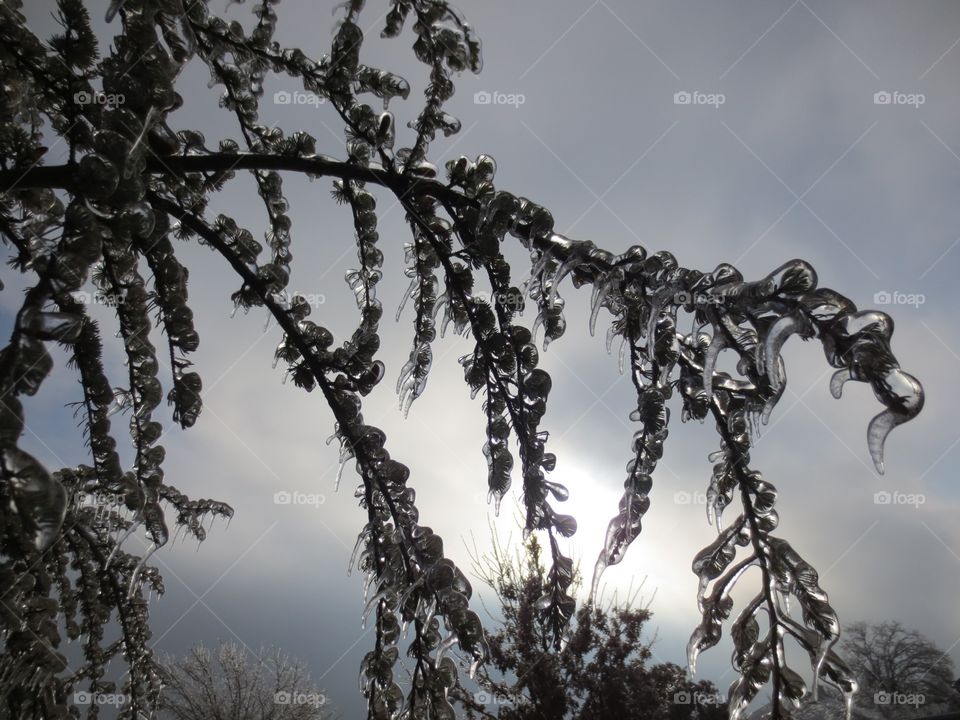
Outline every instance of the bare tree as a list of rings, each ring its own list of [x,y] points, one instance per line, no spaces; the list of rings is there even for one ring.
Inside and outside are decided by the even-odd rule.
[[[405,273],[415,319],[409,359],[399,371],[400,404],[406,409],[426,390],[437,334],[449,326],[473,342],[461,361],[469,395],[481,394],[489,492],[499,503],[516,476],[522,483],[525,531],[542,533],[549,566],[536,610],[555,650],[562,645],[574,613],[573,563],[565,547],[577,521],[557,508],[569,492],[549,477],[557,462],[543,421],[554,380],[540,365],[536,336],[558,343],[567,329],[561,285],[592,286],[591,333],[604,310],[637,398],[623,491],[595,566],[593,586],[638,537],[671,419],[670,400],[685,419],[709,420],[719,437],[708,492],[710,516],[721,532],[694,560],[702,620],[689,642],[689,666],[729,628],[739,677],[730,690],[729,709],[735,719],[768,684],[778,719],[808,691],[785,657],[788,640],[809,654],[816,677],[852,694],[857,684],[833,648],[840,624],[814,569],[778,531],[777,489],[751,464],[750,443],[784,395],[787,379],[781,348],[792,335],[822,343],[837,398],[848,381],[868,383],[883,408],[867,426],[868,452],[881,473],[886,435],[921,412],[924,391],[891,352],[892,319],[819,284],[813,266],[795,258],[752,281],[727,262],[704,270],[683,267],[670,252],[636,245],[619,254],[560,234],[548,209],[496,185],[497,164],[490,156],[460,157],[441,170],[428,161],[433,138],[458,133],[462,123],[444,109],[458,73],[481,68],[480,45],[472,27],[445,0],[391,0],[381,34],[385,42],[407,32],[428,78],[423,102],[403,115],[411,84],[391,71],[362,63],[364,0],[345,1],[329,52],[281,46],[275,39],[276,0],[257,0],[248,23],[217,16],[203,0],[110,0],[106,15],[112,37],[102,49],[82,0],[57,0],[61,31],[45,41],[26,25],[19,0],[7,0],[0,9],[0,233],[28,286],[0,359],[0,571],[4,589],[0,687],[13,717],[65,717],[69,695],[82,686],[98,692],[112,658],[127,664],[128,715],[149,711],[161,688],[150,646],[148,590],[162,591],[162,578],[148,557],[171,539],[170,525],[203,540],[205,519],[233,513],[223,502],[192,498],[165,476],[160,405],[166,396],[178,427],[189,429],[201,411],[201,377],[189,360],[199,343],[177,243],[197,240],[237,276],[236,307],[269,314],[280,328],[277,357],[298,387],[317,393],[329,407],[344,462],[355,461],[366,522],[359,534],[357,564],[367,575],[376,640],[360,669],[369,718],[450,718],[457,667],[444,651],[454,645],[478,665],[490,656],[480,619],[469,606],[472,588],[420,514],[408,467],[389,454],[385,433],[363,416],[363,400],[386,374],[379,352],[381,253],[376,194],[395,199],[409,224]],[[357,330],[339,339],[310,316],[310,303],[289,293],[292,225],[282,179],[291,173],[327,179],[353,221],[358,265],[345,275],[357,304]],[[89,462],[52,471],[21,447],[27,398],[35,394],[52,370],[52,348],[66,353],[80,382],[74,406],[90,450]],[[322,155],[309,131],[264,126],[257,115],[265,87],[277,73],[294,78],[340,115],[347,143]],[[210,75],[236,133],[213,146],[177,110],[193,101],[176,92],[182,72],[191,63]],[[256,185],[267,229],[262,243],[228,214],[209,215],[210,200],[248,172]],[[102,334],[77,292],[109,297],[120,330],[111,352],[125,359],[121,377],[108,377]],[[58,648],[63,636],[82,640],[83,662],[72,668]],[[116,420],[126,416],[132,463],[122,466]],[[110,512],[95,513],[77,499],[93,492],[113,499]],[[750,583],[752,598],[732,621],[732,588]],[[501,247],[518,242],[529,259],[512,268]],[[140,557],[124,541],[134,533],[144,534],[152,549]],[[719,371],[722,351],[737,357],[736,371]],[[105,640],[110,618],[117,618],[120,640]]]
[[[199,644],[182,657],[168,656],[161,660],[164,687],[160,694],[159,717],[171,720],[327,720],[333,716],[328,707],[325,693],[312,682],[303,663],[277,650],[262,650],[254,656],[246,649],[233,642],[220,644],[214,651]]]
[[[497,624],[488,636],[491,660],[475,676],[478,693],[459,685],[452,695],[463,708],[467,718],[496,718],[500,720],[538,720],[544,718],[574,718],[581,720],[640,717],[650,720],[718,720],[727,716],[726,707],[716,687],[708,681],[693,682],[682,667],[671,663],[651,664],[653,639],[645,637],[645,627],[652,614],[646,607],[638,607],[639,589],[626,597],[580,606],[572,619],[569,639],[560,653],[552,652],[549,628],[539,619],[536,606],[548,584],[540,546],[533,535],[514,552],[507,551],[496,538],[490,554],[475,558],[475,571],[480,580],[494,591],[497,606],[490,612]],[[579,585],[579,573],[575,573],[574,585]]]
[[[857,701],[862,704],[876,707],[881,713],[894,715],[917,714],[923,707],[923,714],[930,714],[930,706],[948,706],[952,709],[960,709],[960,694],[957,690],[953,664],[949,655],[917,631],[904,628],[898,621],[873,624],[858,622],[846,627],[842,647],[845,658],[859,680],[863,690]]]

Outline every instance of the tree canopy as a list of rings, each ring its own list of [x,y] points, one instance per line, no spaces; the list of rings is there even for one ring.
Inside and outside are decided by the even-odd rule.
[[[460,132],[461,122],[444,109],[458,73],[481,68],[480,42],[463,16],[442,0],[391,0],[382,36],[409,39],[429,79],[422,103],[410,110],[410,84],[390,70],[363,64],[362,0],[344,2],[330,52],[282,47],[275,39],[275,1],[255,1],[249,26],[217,16],[205,1],[112,0],[105,16],[115,34],[107,47],[91,31],[88,9],[81,0],[57,0],[60,31],[46,42],[26,26],[17,1],[0,4],[0,233],[28,286],[0,359],[0,569],[5,589],[0,683],[15,717],[67,717],[70,694],[80,687],[103,692],[108,662],[123,660],[127,716],[147,711],[157,699],[162,678],[149,647],[148,592],[163,590],[162,577],[148,561],[177,528],[203,540],[205,517],[232,515],[226,502],[193,498],[166,479],[158,409],[165,397],[180,428],[191,428],[201,411],[201,377],[189,360],[199,343],[187,292],[189,272],[177,257],[177,242],[197,241],[237,274],[236,307],[267,312],[282,330],[276,357],[297,386],[322,396],[331,411],[343,463],[354,460],[360,477],[355,496],[368,515],[357,542],[355,563],[368,577],[367,606],[377,637],[360,670],[369,717],[450,718],[458,673],[451,649],[472,659],[471,673],[491,657],[466,575],[445,555],[442,540],[421,520],[408,468],[387,450],[386,433],[363,418],[363,399],[387,374],[377,355],[383,311],[376,289],[384,271],[378,232],[378,195],[396,198],[409,226],[405,269],[415,316],[409,360],[399,371],[400,404],[406,409],[427,389],[434,339],[448,327],[473,339],[473,351],[459,359],[470,396],[482,395],[489,494],[497,505],[516,477],[522,485],[526,532],[541,532],[549,562],[536,612],[555,650],[571,640],[573,563],[564,546],[577,521],[557,508],[569,492],[549,477],[557,462],[542,424],[552,386],[536,345],[562,341],[567,329],[561,285],[591,286],[590,332],[604,310],[637,398],[623,492],[595,567],[593,586],[639,535],[671,420],[670,400],[680,406],[681,420],[709,421],[719,434],[707,502],[719,536],[694,559],[702,621],[690,637],[690,669],[729,625],[738,677],[729,690],[729,712],[736,720],[764,685],[772,690],[774,717],[786,717],[808,690],[785,658],[787,639],[809,653],[814,680],[837,685],[848,698],[857,689],[853,674],[833,650],[841,626],[814,569],[777,531],[776,488],[750,465],[750,442],[781,399],[788,380],[780,350],[793,335],[822,343],[836,398],[847,381],[868,382],[882,408],[866,429],[869,454],[882,473],[884,440],[892,429],[918,415],[924,403],[920,382],[901,369],[891,349],[892,319],[819,285],[814,267],[797,258],[752,281],[729,263],[703,270],[681,267],[671,252],[634,246],[619,255],[558,233],[549,210],[495,184],[497,166],[491,156],[462,157],[439,169],[428,160],[432,140]],[[345,276],[357,303],[357,330],[341,339],[312,319],[310,303],[288,292],[292,229],[282,178],[291,173],[332,180],[332,192],[353,219],[358,265]],[[49,469],[20,446],[26,420],[23,400],[35,394],[52,370],[51,345],[67,353],[82,390],[74,408],[90,450],[90,464]],[[345,146],[322,155],[309,132],[261,125],[257,110],[271,75],[288,75],[335,108],[343,123]],[[202,64],[222,91],[220,105],[237,134],[215,147],[179,120],[178,78],[189,64]],[[209,202],[247,172],[254,178],[270,229],[261,242],[226,213],[209,217]],[[102,332],[75,294],[88,286],[112,300],[120,330],[116,345],[125,358],[124,377],[108,377]],[[754,594],[731,623],[733,588],[747,572],[757,580]],[[84,663],[72,668],[58,648],[63,637],[82,640]],[[513,268],[501,248],[516,241],[529,253],[529,264]],[[81,500],[92,493],[113,499],[110,512],[95,512]],[[126,420],[131,463],[122,463],[117,417]],[[151,550],[139,557],[124,542],[135,533],[147,536]],[[65,162],[48,164],[45,157],[56,142],[68,148]],[[736,373],[717,369],[723,350],[736,357]],[[162,348],[148,338],[155,319],[166,337]],[[403,643],[412,668],[408,681],[399,672]],[[112,618],[119,624],[119,638],[107,639]]]
[[[304,663],[277,650],[262,649],[255,653],[235,643],[221,643],[214,651],[199,644],[183,657],[166,657],[161,660],[163,680],[159,718],[173,720],[319,720],[328,720],[334,716],[328,709],[326,694],[312,682]]]
[[[571,621],[569,640],[561,653],[552,653],[549,630],[538,620],[537,604],[547,584],[546,571],[541,561],[542,549],[533,535],[513,555],[498,542],[490,555],[476,559],[475,574],[494,591],[499,607],[494,609],[497,625],[488,635],[490,658],[484,669],[474,678],[482,689],[472,694],[460,686],[452,694],[470,718],[498,718],[502,720],[533,720],[541,718],[572,718],[586,720],[641,716],[650,720],[721,720],[728,715],[716,687],[709,681],[692,682],[684,668],[672,663],[651,663],[653,642],[646,628],[652,614],[646,607],[636,607],[638,592],[627,597],[579,607]]]
[[[955,678],[953,663],[946,653],[917,631],[905,628],[897,621],[872,624],[857,622],[847,626],[841,646],[849,665],[858,678],[862,689],[857,701],[887,715],[904,716],[908,714],[934,714],[933,708],[960,709],[960,695],[954,685],[960,680]]]

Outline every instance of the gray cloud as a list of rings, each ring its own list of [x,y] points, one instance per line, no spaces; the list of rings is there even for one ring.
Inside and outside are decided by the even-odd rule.
[[[793,256],[808,258],[823,282],[868,307],[879,290],[924,294],[925,304],[886,307],[897,323],[893,349],[927,388],[927,408],[919,418],[890,436],[887,476],[876,477],[866,452],[865,425],[878,406],[865,387],[850,388],[839,403],[829,396],[827,366],[818,347],[792,344],[785,355],[791,387],[754,452],[755,462],[781,490],[782,531],[817,568],[843,619],[898,619],[927,633],[959,660],[960,625],[955,610],[960,574],[955,410],[960,353],[954,309],[958,301],[960,137],[955,79],[960,58],[960,7],[945,1],[922,4],[801,2],[740,4],[485,2],[458,3],[484,39],[485,71],[462,79],[450,108],[464,120],[461,137],[436,143],[441,159],[488,152],[499,162],[498,185],[551,207],[559,228],[618,252],[635,243],[674,252],[682,264],[708,270],[721,261],[735,261],[748,277],[759,277]],[[168,435],[168,474],[183,491],[233,502],[238,514],[227,531],[218,526],[198,553],[183,545],[156,557],[167,565],[167,594],[153,610],[159,649],[179,652],[195,641],[237,637],[252,647],[274,643],[305,658],[348,717],[357,712],[356,671],[369,640],[360,640],[361,579],[344,571],[363,516],[351,494],[357,481],[348,465],[339,494],[332,489],[338,452],[322,442],[333,431],[330,414],[318,398],[281,383],[282,372],[269,370],[278,334],[259,314],[227,320],[236,282],[207,249],[183,245],[202,344],[196,358],[207,388],[206,409],[194,431]],[[388,379],[366,402],[365,415],[386,429],[392,453],[410,465],[424,521],[444,536],[449,554],[469,566],[464,540],[487,546],[480,399],[470,402],[456,359],[469,348],[463,339],[437,341],[435,375],[405,422],[390,388],[410,343],[410,309],[397,327],[386,321],[383,333]],[[604,316],[595,339],[586,336],[587,294],[567,287],[569,333],[542,356],[555,381],[547,419],[559,458],[556,478],[569,485],[581,528],[572,545],[589,573],[619,493],[630,445],[629,392],[603,348]],[[640,541],[606,578],[610,592],[643,578],[659,632],[658,656],[678,662],[697,615],[690,559],[711,537],[701,505],[676,503],[676,494],[705,488],[716,435],[709,425],[680,426],[678,411]],[[343,272],[355,263],[349,216],[328,200],[328,183],[286,180],[292,208],[295,266],[291,288],[326,295],[313,317],[342,337],[355,320]],[[328,47],[332,22],[327,5],[293,2],[280,5],[280,39],[318,54]],[[342,134],[330,108],[264,106],[264,120],[315,134],[322,152],[342,156]],[[202,128],[210,140],[236,134],[195,68],[184,77],[182,125]],[[381,223],[381,245],[388,259],[381,294],[389,318],[407,284],[399,268],[406,233],[400,209],[393,207]],[[28,408],[34,443],[63,444],[67,426],[58,399],[74,385],[66,372]],[[368,63],[399,69],[421,93],[425,76],[409,54],[409,40],[377,41],[379,3],[368,3]],[[214,204],[257,233],[264,229],[251,183],[241,179]],[[925,494],[921,508],[875,505],[872,495],[883,490]],[[324,494],[320,507],[274,505],[273,494],[282,490]],[[922,107],[875,105],[875,91],[924,93]],[[677,91],[724,94],[720,107],[673,104]],[[479,91],[524,94],[522,106],[473,104]],[[706,655],[702,673],[722,679],[729,655],[720,648]],[[48,27],[48,1],[27,7],[37,27]],[[83,462],[82,446],[67,443],[64,462]],[[496,524],[505,535],[515,528],[507,506]],[[9,326],[15,283],[0,298]],[[522,252],[511,248],[517,274],[522,277]],[[245,21],[249,9],[235,6],[229,11]],[[381,211],[393,203],[380,193]]]

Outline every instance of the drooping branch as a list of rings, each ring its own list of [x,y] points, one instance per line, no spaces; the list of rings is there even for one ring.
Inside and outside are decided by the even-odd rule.
[[[472,591],[464,575],[443,555],[440,540],[418,522],[419,513],[413,504],[413,492],[404,485],[409,472],[406,467],[390,459],[383,446],[385,438],[377,428],[363,424],[358,395],[345,384],[343,375],[332,382],[326,375],[336,369],[325,365],[290,308],[286,308],[256,272],[246,265],[218,232],[178,204],[155,193],[147,194],[151,203],[197,234],[222,255],[284,330],[286,343],[295,345],[337,420],[337,432],[357,461],[363,478],[373,543],[368,554],[381,588],[374,596],[377,613],[378,645],[375,652],[380,660],[385,656],[383,612],[399,611],[405,621],[414,620],[417,636],[410,649],[417,658],[417,669],[410,698],[412,707],[423,700],[436,706],[447,704],[444,690],[441,697],[436,694],[453,681],[450,671],[452,661],[442,653],[455,643],[481,663],[487,654],[479,618],[465,607]],[[384,566],[382,559],[387,528],[379,526],[386,518],[375,510],[380,501],[394,523],[405,587],[401,593],[390,586],[399,580],[392,569]],[[381,703],[394,708],[397,698],[391,681],[380,680],[378,692],[370,694],[371,708]],[[434,616],[444,616],[449,635],[441,641]],[[381,660],[368,673],[373,679],[384,671]],[[389,644],[397,641],[393,631],[385,633]],[[388,666],[397,660],[393,649]],[[430,651],[440,645],[435,658]]]
[[[77,672],[97,684],[119,645],[100,646],[111,605],[146,626],[146,604],[138,594],[140,573],[156,590],[160,574],[119,547],[139,525],[146,525],[157,546],[167,541],[161,500],[176,507],[178,524],[202,540],[204,514],[230,514],[223,503],[190,500],[163,480],[158,424],[149,418],[159,396],[156,350],[145,341],[147,309],[155,309],[168,339],[175,421],[188,428],[200,413],[200,379],[183,356],[199,343],[187,302],[185,274],[168,236],[199,237],[229,263],[244,282],[232,298],[239,308],[265,307],[284,332],[276,353],[299,388],[320,390],[333,412],[342,463],[355,458],[362,483],[356,495],[367,514],[354,563],[367,574],[368,614],[376,609],[377,643],[360,667],[369,718],[451,715],[447,695],[457,671],[447,652],[456,644],[478,662],[486,655],[479,620],[468,608],[470,586],[430,529],[421,525],[407,468],[388,456],[383,431],[363,422],[360,400],[383,378],[377,325],[383,312],[375,293],[383,257],[376,244],[376,201],[363,184],[381,186],[400,200],[412,229],[407,271],[416,308],[414,349],[400,376],[402,405],[424,392],[437,328],[452,325],[475,340],[474,352],[460,360],[472,394],[485,393],[487,486],[498,500],[512,483],[511,435],[518,444],[529,530],[548,530],[554,565],[536,610],[558,644],[572,610],[572,561],[560,552],[556,536],[575,532],[575,520],[553,512],[547,496],[563,501],[567,490],[546,478],[557,462],[539,425],[553,380],[538,364],[536,333],[543,327],[544,349],[567,330],[560,284],[592,285],[590,333],[604,307],[614,318],[606,340],[623,339],[638,407],[629,416],[643,427],[634,434],[624,493],[594,573],[619,562],[638,535],[671,416],[666,402],[679,390],[683,420],[714,417],[721,440],[708,490],[708,517],[719,525],[723,510],[738,500],[743,510],[694,561],[702,620],[691,641],[693,655],[717,643],[733,606],[729,593],[742,575],[759,566],[762,587],[731,625],[739,678],[731,689],[731,711],[736,714],[770,680],[776,718],[806,691],[783,657],[785,633],[809,653],[815,674],[853,692],[844,665],[830,650],[839,626],[813,568],[776,535],[775,489],[747,466],[749,441],[774,410],[787,385],[781,349],[792,334],[820,341],[835,372],[830,389],[838,398],[847,380],[868,382],[885,408],[868,426],[869,453],[882,473],[885,436],[921,411],[924,396],[917,380],[901,370],[890,348],[893,320],[818,285],[813,267],[794,259],[754,283],[726,263],[709,272],[681,267],[672,254],[635,246],[618,255],[556,233],[547,209],[495,187],[496,163],[487,155],[447,162],[445,183],[426,157],[435,135],[458,133],[462,123],[444,110],[458,72],[480,68],[479,44],[467,22],[442,0],[392,0],[383,35],[394,38],[413,17],[414,53],[430,73],[423,101],[408,126],[416,132],[411,146],[399,148],[398,121],[386,104],[410,94],[407,80],[361,62],[363,2],[347,2],[328,54],[315,60],[272,39],[277,14],[269,1],[256,2],[254,30],[212,15],[206,3],[111,3],[107,22],[119,18],[122,30],[100,62],[86,11],[79,0],[60,0],[63,34],[52,39],[52,51],[27,29],[16,0],[0,5],[0,64],[27,111],[0,102],[0,233],[17,249],[16,269],[37,271],[0,362],[3,410],[0,414],[0,497],[15,499],[15,512],[0,516],[4,552],[16,562],[31,561],[78,517],[96,540],[99,555],[80,541],[72,545],[83,586],[72,591],[59,576],[69,636],[78,605],[84,617],[89,665]],[[346,274],[362,318],[355,332],[337,348],[329,331],[308,320],[309,304],[283,292],[290,274],[290,224],[280,173],[336,178],[334,197],[351,206],[361,267]],[[25,425],[17,394],[33,394],[52,367],[46,342],[61,342],[71,350],[84,385],[82,421],[95,464],[51,475],[16,445]],[[304,90],[330,103],[345,126],[347,161],[316,154],[314,137],[262,126],[257,118],[267,76],[282,73],[302,82]],[[241,144],[228,137],[213,151],[194,130],[173,131],[168,123],[182,100],[175,91],[177,77],[191,59],[205,66],[222,87],[221,104],[240,121]],[[99,333],[73,297],[91,271],[102,288],[130,299],[117,313],[130,387],[115,399],[103,370]],[[261,262],[262,245],[228,216],[204,221],[206,203],[241,171],[252,171],[267,212],[269,261]],[[121,472],[108,414],[132,404],[133,471]],[[71,494],[96,489],[121,493],[125,508],[92,518]],[[393,679],[402,622],[416,632],[407,653],[417,661],[409,694]],[[526,281],[515,285],[501,246],[509,234],[531,252]],[[150,654],[141,632],[134,632],[125,651],[137,679],[150,685]],[[69,141],[69,163],[42,167],[46,128]],[[38,680],[55,688],[38,711],[48,714],[74,681],[59,682],[55,668]],[[37,571],[38,589],[19,588],[17,597],[49,608],[50,589]],[[123,103],[81,103],[70,95],[91,93],[91,79]],[[0,655],[0,672],[31,673],[26,653]],[[123,599],[102,589],[98,575],[109,571],[131,589]],[[530,330],[517,320],[526,298],[538,312]],[[736,374],[716,369],[725,348],[737,355]],[[493,298],[474,288],[474,270],[485,272]],[[783,606],[787,595],[799,600],[802,624]],[[143,261],[155,276],[150,294],[140,274]],[[683,312],[693,317],[691,332],[678,331]],[[762,638],[757,613],[766,613],[768,632]],[[363,101],[365,95],[383,103],[382,111]],[[47,239],[63,229],[63,244]],[[26,650],[48,652],[24,639]]]
[[[193,173],[224,175],[243,170],[289,172],[301,173],[313,177],[327,177],[371,183],[385,187],[402,197],[423,195],[437,198],[454,206],[475,204],[470,199],[432,178],[389,171],[375,165],[364,165],[336,160],[325,156],[304,157],[279,155],[274,153],[243,153],[239,152],[165,156],[148,155],[145,160],[145,172],[154,175],[166,175],[177,178]],[[38,165],[25,170],[0,170],[0,190],[5,193],[28,189],[47,188],[76,191],[82,179],[77,177],[78,166],[65,165]]]

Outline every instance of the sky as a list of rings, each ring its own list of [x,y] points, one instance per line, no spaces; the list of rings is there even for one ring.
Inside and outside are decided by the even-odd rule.
[[[681,265],[706,271],[728,261],[754,280],[794,257],[811,261],[823,285],[892,315],[896,358],[926,387],[926,407],[917,419],[895,430],[887,444],[885,476],[875,472],[866,449],[866,425],[880,407],[867,386],[849,384],[839,402],[829,395],[830,369],[817,342],[791,341],[784,350],[789,386],[753,452],[753,463],[779,490],[780,532],[818,571],[842,622],[896,620],[927,635],[960,662],[960,553],[957,404],[960,207],[956,201],[960,176],[960,5],[947,1],[630,2],[462,0],[456,4],[483,39],[484,70],[461,78],[447,109],[462,120],[462,132],[433,144],[432,162],[485,153],[498,160],[497,186],[550,208],[557,231],[619,253],[634,244],[674,253]],[[294,388],[270,363],[281,334],[262,312],[233,315],[229,296],[240,284],[206,247],[180,243],[180,260],[190,266],[189,293],[202,343],[193,360],[204,379],[204,410],[194,429],[165,434],[167,480],[189,495],[227,500],[237,512],[229,527],[217,522],[202,546],[180,541],[153,556],[165,576],[166,592],[152,607],[155,650],[180,654],[196,642],[235,641],[250,649],[274,645],[302,659],[344,717],[360,717],[357,665],[374,640],[361,625],[362,578],[346,570],[364,515],[352,494],[358,481],[351,463],[336,490],[337,443],[326,445],[334,420],[320,397]],[[382,345],[388,376],[365,402],[365,417],[385,430],[392,455],[410,466],[423,522],[444,537],[446,552],[463,568],[489,549],[492,530],[513,547],[520,538],[516,503],[506,502],[498,518],[486,503],[482,401],[470,399],[457,359],[471,349],[464,338],[438,339],[429,387],[404,420],[393,387],[412,340],[412,305],[395,325],[392,317],[404,291],[403,245],[409,238],[400,207],[378,189],[384,262]],[[540,357],[555,381],[543,427],[559,460],[551,479],[567,484],[580,529],[567,546],[589,576],[621,491],[633,431],[630,382],[603,346],[609,315],[602,311],[596,337],[588,334],[589,295],[566,284],[568,333]],[[686,640],[698,620],[691,558],[717,531],[706,524],[703,500],[718,439],[710,424],[681,424],[677,407],[641,535],[622,562],[604,575],[606,597],[633,587],[653,612],[656,660],[683,663]],[[311,318],[343,338],[358,320],[343,274],[357,264],[349,213],[329,199],[329,181],[288,177],[294,258],[291,288],[317,300]],[[27,407],[26,447],[52,469],[87,461],[65,401],[76,400],[79,387],[60,356],[55,373]],[[403,74],[414,89],[408,102],[391,104],[399,127],[415,116],[426,79],[410,49],[411,33],[391,41],[378,38],[388,3],[370,1],[360,20],[367,38],[361,61]],[[273,93],[298,89],[287,77],[271,77],[261,107],[262,122],[312,133],[321,153],[344,158],[342,125],[325,104],[277,104]],[[200,129],[210,143],[239,134],[200,65],[191,66],[177,85],[186,105],[169,123],[176,129]],[[328,51],[335,22],[333,3],[281,2],[277,39],[317,57]],[[251,179],[239,176],[211,205],[261,236],[265,225]],[[733,678],[726,644],[705,654],[698,673],[724,688]],[[30,27],[49,36],[51,0],[32,0],[25,9]],[[0,307],[7,331],[23,285],[7,271]],[[506,250],[519,278],[528,260],[516,240]],[[108,369],[121,378],[120,346],[107,343]],[[311,504],[276,504],[280,492],[310,494]],[[250,26],[251,7],[233,4],[227,14]],[[118,30],[95,19],[105,41]],[[91,307],[109,328],[109,308]]]

